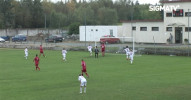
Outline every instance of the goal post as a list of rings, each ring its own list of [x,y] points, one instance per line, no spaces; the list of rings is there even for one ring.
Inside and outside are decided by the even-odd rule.
[[[135,47],[134,38],[133,37],[102,37],[104,38],[108,39],[107,38],[112,40],[112,41],[117,41],[117,39],[121,41],[118,43],[119,42],[109,43],[109,39],[108,42],[106,44],[106,53],[107,51],[110,52],[114,52],[118,53],[121,52],[121,53],[125,51],[123,51],[126,46],[128,46],[131,50],[132,48],[133,52],[137,52],[135,51]],[[100,42],[100,40],[98,44],[98,41],[95,41],[95,46],[98,46],[99,48]],[[113,38],[113,40],[112,39]]]
[[[135,49],[134,37],[116,37],[119,38],[123,44],[124,43],[128,43],[131,44],[132,42],[132,48],[134,53]],[[123,40],[121,40],[121,39],[122,39]]]

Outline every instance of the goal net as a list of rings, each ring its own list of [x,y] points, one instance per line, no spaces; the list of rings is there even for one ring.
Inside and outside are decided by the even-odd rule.
[[[102,41],[102,43],[105,43],[106,49],[106,53],[117,53],[122,54],[120,53],[125,53],[124,49],[127,47],[125,46],[127,46],[135,52],[136,52],[135,47],[134,38],[132,37],[104,37],[105,40],[101,41],[100,39],[99,43],[95,41],[95,46],[101,47],[100,46]]]

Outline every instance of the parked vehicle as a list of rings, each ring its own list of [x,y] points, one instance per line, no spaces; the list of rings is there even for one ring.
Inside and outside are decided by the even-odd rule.
[[[45,39],[45,42],[54,42],[54,43],[58,42],[62,42],[63,41],[63,37],[59,35],[52,35]]]
[[[0,37],[0,42],[5,42],[5,40],[4,39]]]
[[[115,37],[110,35],[106,35],[100,38],[100,43],[107,43],[105,44],[112,43],[120,43],[120,39],[119,38],[115,38]]]
[[[10,39],[10,37],[8,36],[1,36],[1,39],[2,37],[5,41],[9,41]]]
[[[20,34],[18,35],[14,35],[16,36],[12,37],[12,42],[17,42],[26,41],[27,39],[28,38],[24,35]]]

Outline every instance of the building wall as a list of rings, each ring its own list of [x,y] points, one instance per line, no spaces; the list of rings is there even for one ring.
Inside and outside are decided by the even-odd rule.
[[[122,25],[123,33],[121,33],[126,35],[124,36],[130,37],[134,37],[135,42],[140,43],[166,43],[166,40],[168,37],[164,32],[163,22],[135,22],[131,23],[123,23]],[[157,31],[152,31],[152,27],[159,27],[159,30]],[[143,27],[147,27],[147,31],[141,31],[140,28]],[[136,30],[132,30],[132,27],[136,27]]]
[[[110,35],[110,30],[113,30],[113,36],[117,37],[117,33],[118,29],[117,31],[117,26],[85,26],[87,27],[83,26],[81,26],[79,27],[80,35],[80,41],[85,41],[85,34],[86,36],[86,41],[100,41],[100,38],[105,35]]]
[[[164,30],[166,34],[170,34],[170,32],[173,36],[175,38],[175,27],[182,27],[183,31],[182,32],[183,37],[182,38],[183,42],[182,40],[182,44],[184,41],[184,39],[188,39],[188,33],[189,32],[185,32],[185,27],[188,27],[188,18],[189,17],[185,16],[185,12],[189,12],[188,11],[189,8],[191,13],[191,2],[181,2],[177,3],[165,3],[164,6],[168,6],[172,5],[175,6],[179,5],[179,8],[177,9],[183,9],[184,15],[183,13],[183,17],[166,17],[166,13],[170,11],[165,12],[167,11],[164,11],[164,28],[165,30]],[[176,26],[178,25],[173,26],[169,26],[167,25],[171,24],[174,23],[182,24],[185,26]],[[172,27],[172,31],[166,31],[166,26],[167,27]],[[190,19],[190,23],[189,27],[191,27],[191,21]],[[173,38],[173,43],[175,43],[175,39],[174,40]],[[189,37],[190,39],[191,38],[191,37],[190,35]],[[191,39],[190,40],[190,44],[191,43]],[[190,18],[191,20],[191,17]]]
[[[51,29],[53,30],[47,29],[49,30],[39,29],[1,29],[0,32],[0,36],[14,36],[18,34],[21,34],[29,36],[34,36],[38,34],[39,33],[46,33],[55,34],[59,34],[63,31],[62,30],[56,29]]]

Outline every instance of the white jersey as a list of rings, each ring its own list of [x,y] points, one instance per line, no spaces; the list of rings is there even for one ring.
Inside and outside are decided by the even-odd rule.
[[[130,56],[134,56],[134,52],[132,51],[130,51],[129,54]]]
[[[66,50],[62,50],[62,55],[66,55],[67,51]]]
[[[26,47],[24,51],[26,55],[27,53],[28,55],[28,49]]]
[[[133,60],[134,52],[132,51],[129,52],[130,58],[132,60]]]
[[[129,55],[130,50],[128,49],[130,48],[125,48],[124,51],[125,49],[126,55]]]
[[[78,79],[81,83],[86,82],[88,81],[82,76],[79,76]]]
[[[88,47],[88,51],[92,51],[92,46],[88,46],[87,49]]]

